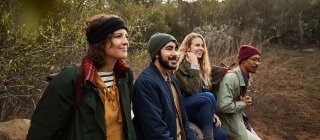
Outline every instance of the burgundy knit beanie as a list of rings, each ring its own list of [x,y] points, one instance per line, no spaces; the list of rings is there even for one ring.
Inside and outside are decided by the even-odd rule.
[[[238,59],[238,63],[239,63],[244,60],[252,56],[252,55],[259,54],[260,56],[260,51],[256,48],[252,46],[248,45],[242,45],[239,49],[237,57]]]

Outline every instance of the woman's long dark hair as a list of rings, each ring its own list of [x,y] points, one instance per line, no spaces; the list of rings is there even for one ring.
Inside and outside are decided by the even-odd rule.
[[[94,44],[93,45],[89,43],[89,48],[87,54],[87,56],[91,58],[92,59],[95,66],[95,67],[100,68],[106,64],[105,59],[106,54],[105,49],[105,45],[107,41],[111,41],[112,35],[112,33],[106,36],[106,38],[99,42]],[[87,24],[87,28],[85,29],[87,37],[88,36],[90,35],[88,33],[95,29],[100,27],[104,22],[117,18],[121,19],[120,18],[120,17],[116,15],[112,15],[101,14],[97,15],[96,15],[89,19],[86,24]]]

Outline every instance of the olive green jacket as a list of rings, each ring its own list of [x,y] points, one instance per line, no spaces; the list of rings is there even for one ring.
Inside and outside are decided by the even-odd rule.
[[[50,83],[46,89],[36,108],[31,120],[31,126],[27,136],[27,140],[105,140],[107,131],[105,125],[104,107],[100,97],[98,88],[92,83],[88,81],[84,82],[85,92],[81,99],[79,105],[76,109],[72,109],[74,102],[74,95],[76,87],[76,67],[67,67],[62,70]],[[127,69],[122,76],[121,74],[116,80],[120,95],[120,102],[122,110],[124,129],[125,140],[135,140],[136,138],[133,124],[131,120],[131,97],[133,81],[133,76],[131,70]]]
[[[240,101],[240,86],[246,86],[240,67],[238,65],[233,71],[226,74],[221,82],[219,86],[219,93],[217,93],[217,113],[220,118],[222,125],[223,128],[227,131],[228,135],[237,139],[238,140],[247,140],[247,134],[243,119],[242,113],[246,106],[244,102]]]
[[[200,76],[200,70],[195,69],[191,69],[191,67],[190,63],[185,60],[184,59],[176,72],[176,76],[179,81],[179,83],[181,86],[183,93],[182,91],[184,97],[186,96],[190,96],[197,93],[206,91],[210,91],[209,86],[206,86],[206,85]]]

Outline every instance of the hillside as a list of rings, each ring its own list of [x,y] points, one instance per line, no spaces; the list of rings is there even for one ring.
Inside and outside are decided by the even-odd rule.
[[[296,51],[288,50],[270,50],[263,53],[263,61],[258,72],[254,77],[254,81],[253,86],[255,90],[251,91],[254,101],[254,106],[247,112],[251,119],[253,126],[258,134],[265,140],[311,140],[320,139],[319,133],[320,131],[320,98],[319,94],[320,88],[320,50],[314,50]]]

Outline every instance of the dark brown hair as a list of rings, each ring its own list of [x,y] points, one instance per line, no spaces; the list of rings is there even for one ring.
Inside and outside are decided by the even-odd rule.
[[[105,50],[105,46],[106,42],[111,40],[112,34],[113,33],[110,33],[102,40],[94,44],[91,44],[88,40],[89,48],[87,54],[93,61],[94,65],[98,68],[99,68],[105,65],[105,57],[106,55]],[[87,38],[89,37],[91,32],[102,26],[102,24],[108,21],[115,19],[122,19],[118,16],[116,15],[112,15],[100,14],[92,17],[86,22],[87,27],[85,29]]]

